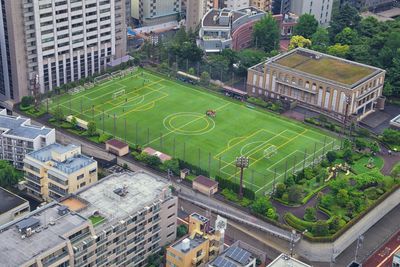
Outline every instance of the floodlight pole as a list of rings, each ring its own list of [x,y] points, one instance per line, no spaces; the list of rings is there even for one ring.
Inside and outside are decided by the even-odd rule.
[[[239,193],[239,197],[242,198],[243,196],[243,177],[244,169],[249,167],[249,158],[247,157],[241,156],[236,158],[236,167],[240,168],[240,182]]]

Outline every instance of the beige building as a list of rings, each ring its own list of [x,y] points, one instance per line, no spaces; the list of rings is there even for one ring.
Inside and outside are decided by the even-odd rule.
[[[16,219],[29,213],[30,209],[29,202],[17,195],[1,187],[0,188],[0,226]]]
[[[192,188],[208,196],[211,196],[215,194],[218,190],[218,182],[215,181],[210,179],[210,178],[200,175],[195,178],[192,183]]]
[[[339,58],[307,49],[297,48],[287,53],[276,56],[248,69],[247,92],[251,96],[267,99],[272,98],[292,102],[296,101],[297,104],[340,121],[348,119],[359,120],[378,108],[383,109],[384,102],[381,97],[385,78],[385,70]]]
[[[111,139],[113,140],[108,140],[106,143],[106,150],[113,154],[117,155],[118,156],[123,156],[128,154],[129,152],[129,146],[128,144],[123,142],[116,139]]]
[[[196,213],[192,213],[189,218],[189,232],[187,236],[177,241],[167,248],[166,263],[166,267],[181,267],[204,266],[209,261],[218,256],[220,250],[223,251],[223,239],[221,233],[212,229],[210,223],[209,219]]]
[[[273,0],[250,0],[250,6],[253,6],[257,8],[266,12],[267,12],[271,11],[272,1]]]
[[[24,160],[24,167],[27,191],[33,196],[46,201],[51,201],[75,192],[81,188],[96,182],[98,178],[97,162],[91,158],[81,154],[81,147],[71,144],[66,146],[56,143],[27,154]]]
[[[23,219],[17,220],[0,227],[0,257],[2,266],[20,266],[24,267],[43,266],[96,266],[100,267],[111,266],[119,267],[132,266],[146,266],[146,258],[151,254],[159,251],[161,247],[174,240],[176,236],[176,230],[177,198],[171,195],[169,184],[160,177],[156,177],[146,173],[124,173],[111,175],[90,186],[83,189],[59,202],[53,202],[31,213]]]

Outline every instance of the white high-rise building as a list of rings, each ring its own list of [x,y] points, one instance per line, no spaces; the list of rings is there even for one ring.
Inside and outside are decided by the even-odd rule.
[[[313,15],[320,24],[320,25],[327,26],[331,19],[332,12],[332,8],[334,0],[291,0],[290,11],[300,16],[307,13]]]
[[[126,54],[126,42],[125,1],[121,0],[17,0],[10,1],[0,0],[0,38],[0,57],[3,63],[0,69],[0,80],[7,84],[5,93],[0,91],[2,100],[13,99],[18,102],[22,96],[31,94],[34,78],[38,77],[40,91],[44,93],[62,85],[94,74],[104,69],[107,63]]]

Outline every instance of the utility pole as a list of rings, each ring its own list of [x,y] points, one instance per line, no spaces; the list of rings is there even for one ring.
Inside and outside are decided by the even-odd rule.
[[[242,198],[243,196],[243,175],[244,169],[249,167],[249,158],[247,157],[241,156],[236,158],[236,167],[240,168],[240,180],[239,197]]]

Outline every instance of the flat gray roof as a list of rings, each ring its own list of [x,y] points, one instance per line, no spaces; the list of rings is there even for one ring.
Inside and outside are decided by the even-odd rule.
[[[196,248],[205,242],[207,239],[203,237],[203,236],[199,234],[195,234],[194,238],[193,239],[191,238],[185,238],[178,241],[174,244],[171,246],[175,249],[183,253],[186,253]],[[185,240],[188,239],[190,242],[190,249],[186,251],[183,248],[183,241]]]
[[[49,128],[45,127],[41,127],[33,125],[30,125],[29,119],[18,117],[13,116],[5,115],[7,113],[2,110],[0,114],[0,127],[7,135],[11,135],[30,139],[34,139],[40,136],[45,136],[53,130]]]
[[[52,158],[52,152],[56,152],[62,154],[77,148],[77,146],[73,144],[69,144],[65,146],[57,143],[52,144],[37,150],[30,153],[28,155],[33,158],[42,162],[46,162],[50,161],[54,162],[53,167],[62,172],[68,174],[70,174],[83,168],[95,162],[95,160],[82,154],[76,155],[62,162],[56,160]]]
[[[57,209],[60,205],[54,202],[45,206],[40,209],[30,213],[26,218],[30,216],[39,220],[40,221],[40,225],[30,237],[21,238],[21,234],[17,229],[16,224],[21,220],[16,220],[8,224],[4,225],[0,232],[0,252],[1,266],[20,266],[40,254],[58,245],[67,242],[62,236],[79,227],[88,224],[87,220],[78,214],[74,214],[68,213],[63,216],[58,215]],[[50,220],[55,221],[54,225],[49,225]]]
[[[270,263],[267,267],[285,267],[289,266],[294,267],[311,267],[311,265],[306,264],[296,259],[284,254],[279,255],[274,261]]]
[[[83,216],[88,218],[96,212],[100,213],[101,216],[109,220],[126,218],[128,216],[161,199],[165,198],[164,194],[168,189],[169,184],[160,177],[154,176],[145,172],[125,172],[123,173],[112,174],[85,188],[75,194],[78,198],[83,200],[87,206],[80,212]],[[121,196],[115,192],[123,188],[127,195]]]
[[[257,14],[264,13],[266,13],[254,7],[248,7],[242,9],[236,10],[232,10],[228,8],[218,9],[211,9],[203,18],[203,25],[201,26],[208,27],[212,26],[225,27],[230,27],[230,23],[226,20],[222,20],[222,22],[219,20],[220,16],[225,17],[226,17],[230,14],[232,14],[232,23],[244,16],[253,16]],[[219,18],[215,21],[214,18]],[[247,13],[249,10],[250,14]],[[254,14],[252,13],[255,12]]]
[[[27,202],[29,202],[28,201],[13,193],[1,187],[0,188],[0,215],[6,212],[23,204]]]

